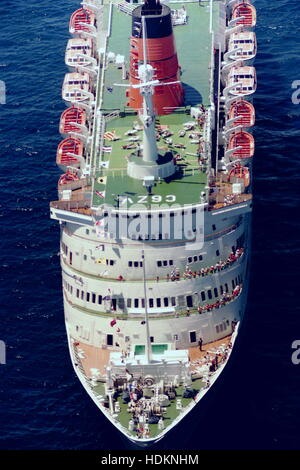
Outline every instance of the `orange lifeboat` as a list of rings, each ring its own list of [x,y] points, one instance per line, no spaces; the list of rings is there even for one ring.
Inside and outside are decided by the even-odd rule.
[[[77,181],[79,180],[78,176],[70,171],[67,171],[66,173],[60,176],[58,183],[58,185],[64,185],[72,182]]]
[[[239,118],[234,123],[235,127],[236,126],[242,125],[244,127],[251,127],[254,125],[255,121],[255,109],[253,105],[249,102],[244,100],[240,100],[240,101],[235,102],[231,105],[229,113],[229,119]]]
[[[232,150],[237,149],[231,154],[231,158],[236,159],[245,159],[253,157],[255,145],[254,142],[254,138],[249,132],[242,131],[232,135],[229,140],[228,150]],[[239,149],[236,147],[242,147]]]
[[[78,132],[81,130],[75,125],[77,124],[81,125],[85,125],[86,121],[86,113],[83,109],[73,106],[71,107],[66,109],[62,114],[60,120],[60,125],[59,130],[61,134],[65,135],[72,132]]]
[[[91,30],[90,26],[95,26],[95,14],[90,10],[86,8],[81,8],[77,10],[71,15],[69,26],[69,30],[71,34],[78,34],[82,32],[90,32]]]
[[[59,145],[57,151],[57,158],[56,160],[58,165],[65,167],[69,166],[73,166],[78,167],[80,164],[80,159],[75,156],[82,157],[83,155],[83,143],[78,139],[70,137],[63,140]]]
[[[251,4],[245,1],[244,1],[235,6],[233,10],[232,17],[233,19],[237,19],[236,25],[242,25],[246,27],[254,27],[256,24],[256,11],[255,7]]]
[[[231,170],[229,174],[229,181],[233,183],[235,178],[242,179],[243,179],[245,188],[246,187],[248,187],[250,183],[250,172],[248,168],[239,164],[236,164]]]

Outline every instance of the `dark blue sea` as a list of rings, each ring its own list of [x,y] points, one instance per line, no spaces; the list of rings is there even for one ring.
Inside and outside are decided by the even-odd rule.
[[[132,448],[96,408],[76,378],[70,363],[64,326],[59,259],[59,225],[49,219],[49,201],[56,199],[56,186],[59,172],[55,164],[56,147],[60,140],[58,129],[59,116],[64,107],[61,97],[61,86],[65,72],[64,52],[68,35],[68,22],[71,12],[79,7],[79,0],[2,0],[0,7],[0,77],[7,85],[7,105],[0,105],[0,206],[1,228],[0,295],[1,305],[0,338],[7,344],[7,364],[0,367],[0,449],[125,449]],[[299,280],[300,274],[299,243],[300,131],[300,107],[291,103],[292,82],[300,78],[300,57],[299,50],[300,12],[298,0],[257,0],[258,20],[257,32],[259,48],[256,64],[259,84],[255,99],[257,115],[254,175],[253,249],[248,314],[240,344],[228,371],[206,404],[205,410],[195,410],[153,449],[295,449],[300,447],[300,365],[293,365],[291,343],[300,337]]]

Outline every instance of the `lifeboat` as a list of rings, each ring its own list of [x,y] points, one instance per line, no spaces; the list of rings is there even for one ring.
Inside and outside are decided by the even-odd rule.
[[[231,88],[230,93],[236,96],[243,96],[243,95],[247,96],[255,93],[257,84],[256,75],[256,71],[254,67],[248,66],[242,67],[232,67],[229,73],[227,82],[227,86],[232,86],[237,85],[236,88]]]
[[[249,186],[250,182],[250,172],[248,167],[237,164],[230,170],[229,177],[229,182],[234,183],[236,179],[242,179],[244,182],[244,186],[245,188]]]
[[[86,122],[86,113],[83,109],[73,106],[66,109],[62,114],[60,119],[60,123],[59,130],[62,135],[66,135],[73,132],[80,132],[80,128],[75,125],[78,124],[81,126],[84,126]]]
[[[256,33],[249,31],[244,31],[231,34],[229,39],[228,50],[231,54],[230,53],[230,57],[236,60],[241,59],[245,61],[253,61],[256,55],[257,51],[257,46]],[[236,49],[240,49],[239,50],[235,52]]]
[[[90,65],[93,59],[92,57],[93,53],[93,43],[91,38],[83,39],[85,38],[76,37],[78,38],[73,38],[68,41],[66,49],[65,58],[65,62],[69,69],[73,69],[81,65],[82,66]]]
[[[245,159],[253,157],[255,145],[254,142],[254,137],[246,131],[242,131],[232,135],[229,140],[228,150],[232,150],[237,149],[231,153],[231,158],[236,159]],[[238,150],[237,147],[242,147]]]
[[[235,25],[242,25],[245,27],[255,27],[256,23],[256,11],[255,7],[251,4],[245,1],[243,1],[237,5],[233,8],[232,17],[232,19],[238,20]]]
[[[250,102],[243,100],[232,103],[229,112],[229,119],[240,118],[235,121],[233,125],[236,126],[242,125],[244,127],[252,127],[255,122],[255,108]]]
[[[83,156],[83,143],[78,139],[70,137],[63,140],[59,145],[57,151],[57,160],[56,158],[57,163],[61,168],[65,169],[69,166],[79,167],[81,160]],[[75,158],[78,156],[80,158]]]
[[[61,175],[58,182],[58,185],[65,185],[71,183],[75,181],[78,181],[79,179],[77,175],[68,170],[65,174]]]
[[[71,15],[69,26],[70,35],[71,34],[78,34],[78,35],[83,32],[91,32],[91,29],[96,25],[96,21],[95,14],[90,10],[86,8],[81,8],[77,10]]]
[[[90,94],[91,86],[91,81],[90,77],[88,73],[79,73],[75,72],[73,73],[67,73],[64,80],[62,90],[62,97],[68,106],[71,102],[78,102],[89,101],[91,98],[91,92]]]

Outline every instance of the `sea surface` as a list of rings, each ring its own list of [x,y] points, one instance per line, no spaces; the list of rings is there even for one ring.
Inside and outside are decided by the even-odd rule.
[[[7,0],[0,5],[1,28],[0,35],[0,77],[7,85],[7,105],[0,105],[0,218],[1,224],[0,297],[1,305],[0,338],[7,344],[7,364],[0,367],[0,449],[124,449],[133,448],[96,408],[76,378],[70,363],[64,326],[59,259],[59,225],[49,219],[49,200],[56,200],[56,188],[59,172],[55,164],[56,147],[60,140],[58,129],[59,116],[64,107],[61,97],[61,86],[66,69],[64,65],[64,51],[68,37],[68,22],[71,12],[79,7],[79,0]],[[293,80],[300,80],[300,56],[299,52],[300,12],[298,0],[257,0],[258,19],[257,32],[259,51],[256,62],[259,86],[255,98],[257,121],[255,130],[256,148],[254,171],[253,249],[248,314],[240,344],[229,369],[209,398],[204,411],[197,408],[153,449],[294,449],[300,447],[300,366],[291,362],[291,343],[300,337],[299,187],[300,183],[300,105],[294,105],[291,100]]]

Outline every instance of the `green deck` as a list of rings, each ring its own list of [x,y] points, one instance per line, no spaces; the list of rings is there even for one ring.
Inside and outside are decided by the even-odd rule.
[[[183,387],[176,387],[176,398],[170,401],[163,416],[165,428],[171,425],[174,419],[178,417],[180,413],[194,400],[190,398],[183,398],[182,396],[184,389]],[[123,427],[128,430],[128,425],[131,418],[131,414],[127,411],[128,405],[123,403],[121,393],[117,399],[120,406],[120,411],[118,414],[118,420]],[[206,386],[202,379],[194,379],[192,383],[191,387],[198,391],[202,390]],[[158,424],[149,424],[150,438],[156,437],[161,432],[158,428]],[[100,384],[93,388],[95,393],[105,396],[104,384]],[[176,409],[176,402],[177,398],[181,398],[182,407],[182,411]],[[137,433],[133,431],[131,433],[134,437]]]
[[[120,139],[115,141],[104,140],[104,145],[113,148],[110,153],[102,153],[102,161],[109,161],[109,169],[104,169],[99,165],[99,161],[92,161],[92,166],[97,169],[93,186],[92,206],[96,207],[105,203],[117,207],[117,198],[122,201],[121,206],[127,204],[128,209],[132,204],[140,203],[140,196],[147,196],[147,191],[143,186],[142,181],[136,180],[127,176],[127,158],[133,151],[121,149],[123,145],[129,144],[128,137],[123,134],[132,128],[133,121],[138,121],[138,116],[126,107],[126,87],[116,87],[115,83],[127,84],[122,78],[122,73],[114,64],[109,64],[105,73],[105,77],[102,110],[107,113],[115,109],[125,112],[125,116],[113,119],[106,124],[106,131],[113,130]],[[181,78],[185,91],[185,107],[202,104],[209,105],[211,45],[211,36],[209,32],[210,9],[209,2],[185,3],[188,16],[188,24],[174,27],[174,32],[178,57],[182,72]],[[179,163],[180,170],[172,179],[159,181],[152,190],[152,196],[160,195],[161,199],[158,204],[167,203],[166,196],[173,195],[177,198],[171,202],[182,205],[200,202],[200,193],[205,190],[207,180],[205,164],[200,171],[197,156],[198,145],[191,143],[187,133],[184,138],[178,136],[178,132],[183,129],[183,123],[191,121],[190,115],[185,113],[184,107],[181,112],[177,112],[167,116],[158,116],[159,124],[163,125],[167,124],[173,133],[173,145],[168,145],[162,138],[158,143],[159,152],[163,155],[167,150],[172,151],[173,155],[179,154],[182,158]],[[129,56],[129,38],[131,34],[131,25],[132,17],[120,11],[114,5],[113,9],[111,34],[108,40],[107,52],[124,55],[128,64]],[[218,2],[213,2],[214,22],[218,17],[219,6]],[[106,176],[105,184],[100,184],[98,180],[99,176]],[[185,149],[177,149],[174,144],[185,144]],[[153,204],[153,197],[147,197],[148,207]],[[101,198],[95,191],[105,191],[105,197]],[[182,4],[170,4],[171,8],[180,8]],[[142,133],[138,132],[140,139],[138,143],[142,143]],[[108,91],[108,87],[113,88],[112,92]],[[105,6],[107,16],[108,5]]]

